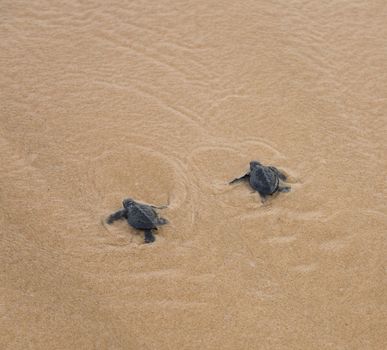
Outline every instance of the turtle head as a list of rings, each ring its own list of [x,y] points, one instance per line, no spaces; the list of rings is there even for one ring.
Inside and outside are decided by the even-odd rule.
[[[256,161],[251,161],[250,164],[250,170],[252,170],[262,166],[262,164],[260,162]]]
[[[127,198],[123,200],[122,204],[124,208],[127,208],[134,204],[136,202],[131,198]]]

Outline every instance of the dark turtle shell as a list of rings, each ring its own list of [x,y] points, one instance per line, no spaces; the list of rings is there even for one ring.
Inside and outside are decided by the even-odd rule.
[[[157,225],[161,225],[165,223],[163,219],[159,218],[157,212],[151,207],[147,205],[134,202],[132,204],[126,207],[127,211],[126,215],[128,223],[133,227],[137,229],[157,229]]]
[[[268,167],[262,166],[257,166],[251,169],[249,181],[251,186],[263,196],[272,194],[278,190],[279,184],[279,178],[277,174],[272,170]]]

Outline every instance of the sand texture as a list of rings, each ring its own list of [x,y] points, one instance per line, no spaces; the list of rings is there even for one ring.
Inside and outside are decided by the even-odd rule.
[[[387,350],[386,234],[387,230],[387,6],[385,0],[319,1],[284,0],[112,1],[28,1],[0,0],[0,350],[39,349],[200,350]],[[143,245],[143,234],[130,228],[124,221],[106,225],[103,219],[119,208],[124,197],[169,207],[160,212],[171,222],[159,230],[154,244]],[[252,159],[281,168],[288,174],[292,190],[264,202],[244,182],[231,187],[227,182],[244,173]]]

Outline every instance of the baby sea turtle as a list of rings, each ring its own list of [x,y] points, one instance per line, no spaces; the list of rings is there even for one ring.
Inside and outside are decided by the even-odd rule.
[[[251,187],[258,192],[263,200],[265,200],[266,196],[274,194],[276,192],[289,192],[291,188],[283,184],[282,181],[286,181],[287,178],[286,175],[273,166],[263,166],[260,162],[256,161],[250,161],[250,171],[244,175],[231,181],[230,184],[243,180],[248,180]]]
[[[111,225],[114,221],[122,219],[126,219],[129,225],[136,229],[144,231],[145,237],[144,243],[150,243],[156,241],[152,230],[158,230],[157,226],[165,225],[169,222],[166,219],[159,217],[157,213],[154,209],[163,209],[167,206],[158,207],[151,205],[142,204],[137,202],[130,198],[128,198],[123,200],[123,208],[112,214],[107,218],[107,223]]]

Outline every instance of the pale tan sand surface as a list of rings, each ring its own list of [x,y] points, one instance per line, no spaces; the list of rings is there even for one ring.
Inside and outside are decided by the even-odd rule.
[[[292,349],[386,350],[386,250],[387,6],[385,1],[230,1],[22,1],[0,0],[0,349]],[[162,213],[171,223],[161,228],[153,245],[143,245],[143,234],[133,232],[124,221],[105,226],[102,219],[119,208],[126,196],[157,205],[171,203]],[[292,192],[282,193],[263,204],[245,183],[229,187],[228,181],[243,174],[252,158],[279,167],[290,176]]]

